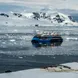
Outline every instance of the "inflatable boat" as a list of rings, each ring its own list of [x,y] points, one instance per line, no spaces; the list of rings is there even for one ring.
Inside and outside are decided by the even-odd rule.
[[[63,41],[62,37],[59,35],[40,35],[38,34],[34,36],[31,41],[33,45],[37,47],[44,46],[60,46]]]

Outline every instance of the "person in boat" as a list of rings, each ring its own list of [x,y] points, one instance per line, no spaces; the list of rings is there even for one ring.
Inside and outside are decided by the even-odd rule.
[[[53,32],[52,33],[43,31],[44,32],[37,30],[36,29],[35,33],[37,37],[38,37],[42,36],[40,37],[48,36],[61,36],[57,33]]]

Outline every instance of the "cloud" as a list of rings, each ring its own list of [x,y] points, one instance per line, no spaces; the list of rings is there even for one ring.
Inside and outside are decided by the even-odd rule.
[[[21,3],[29,4],[33,4],[34,6],[34,4],[39,5],[49,5],[53,7],[54,8],[63,8],[70,9],[74,9],[78,10],[78,0],[14,0]]]
[[[4,3],[15,2],[14,0],[0,0],[0,2]]]
[[[78,0],[0,0],[0,2],[11,3],[16,3],[20,4],[24,5],[22,4],[27,5],[43,5],[52,6],[52,8],[56,8],[59,9],[57,8],[61,9],[65,9],[63,8],[68,9],[73,9],[78,10],[77,6],[78,8]]]

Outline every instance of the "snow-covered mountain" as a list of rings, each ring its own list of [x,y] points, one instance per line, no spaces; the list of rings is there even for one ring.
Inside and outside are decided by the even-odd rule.
[[[25,12],[17,13],[13,12],[7,13],[0,13],[0,24],[3,25],[9,25],[20,26],[24,25],[25,26],[78,26],[78,25],[77,21],[76,23],[75,20],[73,20],[72,16],[57,12],[51,11],[41,11],[39,12],[30,12],[32,13]]]

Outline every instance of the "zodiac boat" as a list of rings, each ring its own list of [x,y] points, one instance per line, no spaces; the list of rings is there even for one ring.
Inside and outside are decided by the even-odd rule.
[[[43,35],[45,34],[38,34],[34,36],[31,41],[33,45],[37,47],[44,46],[57,46],[61,45],[61,44],[63,41],[62,37],[60,35],[56,34],[51,34],[53,35],[50,34],[46,35],[48,34]]]

